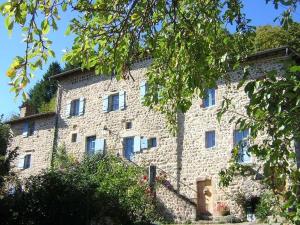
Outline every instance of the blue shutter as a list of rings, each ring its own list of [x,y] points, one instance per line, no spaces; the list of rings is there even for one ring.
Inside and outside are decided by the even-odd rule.
[[[121,110],[125,109],[125,91],[120,91],[119,94],[119,107]]]
[[[215,89],[211,89],[211,106],[215,105]]]
[[[108,112],[109,102],[109,97],[110,96],[107,95],[103,96],[103,110],[104,112]]]
[[[19,169],[23,169],[24,167],[24,160],[25,156],[21,156],[18,163],[18,167]]]
[[[82,96],[80,99],[79,106],[79,115],[83,115],[84,114],[85,100]]]
[[[28,137],[28,135],[29,129],[28,131],[29,127],[29,122],[25,122],[23,126],[23,137]]]
[[[140,93],[141,101],[145,100],[144,99],[145,94],[146,96],[146,81],[142,81],[140,84]]]
[[[95,142],[95,154],[104,154],[105,143],[105,139],[96,139]]]
[[[71,100],[69,101],[68,102],[66,106],[66,109],[65,113],[66,117],[69,117],[71,113]]]
[[[144,138],[141,138],[141,149],[147,149],[148,147],[148,141],[146,137],[142,137]]]
[[[134,152],[140,152],[141,148],[141,140],[139,136],[135,136],[137,137],[134,137]]]

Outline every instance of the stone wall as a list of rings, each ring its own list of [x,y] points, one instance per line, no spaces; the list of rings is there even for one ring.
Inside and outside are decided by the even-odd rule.
[[[21,179],[29,176],[38,174],[41,170],[46,169],[50,167],[52,151],[53,147],[54,129],[54,115],[52,115],[47,117],[23,120],[11,124],[11,128],[13,135],[13,140],[8,148],[12,150],[17,148],[18,157],[13,161],[13,169]],[[35,121],[35,127],[33,135],[27,137],[23,137],[23,126],[26,121]],[[21,157],[27,154],[31,154],[31,164],[30,168],[26,169],[22,169],[18,168],[18,163]]]
[[[150,138],[157,137],[157,147],[143,150],[135,154],[132,160],[140,166],[156,165],[159,170],[165,173],[168,181],[172,187],[173,191],[161,186],[157,191],[157,197],[164,205],[166,211],[177,221],[196,220],[196,206],[190,202],[197,202],[198,197],[197,183],[204,180],[210,180],[211,203],[214,209],[217,202],[224,202],[229,205],[232,214],[241,217],[242,213],[234,198],[237,193],[251,193],[259,196],[262,188],[258,181],[250,178],[237,178],[229,188],[223,189],[219,187],[219,171],[227,167],[233,145],[233,133],[236,128],[234,123],[228,123],[232,116],[244,114],[246,110],[242,107],[249,101],[242,89],[237,90],[237,84],[243,73],[239,71],[230,74],[231,82],[219,81],[216,93],[216,105],[208,108],[202,108],[202,99],[195,97],[192,106],[186,114],[179,114],[178,121],[180,129],[176,137],[172,136],[167,128],[165,119],[161,114],[143,106],[140,96],[140,83],[145,80],[145,72],[151,61],[147,60],[136,64],[131,73],[134,79],[117,81],[114,77],[95,76],[92,72],[80,72],[59,78],[58,107],[58,122],[57,145],[65,145],[67,152],[81,159],[85,156],[87,137],[94,136],[105,140],[105,153],[124,156],[123,143],[124,138],[138,136]],[[15,136],[12,148],[20,146],[20,154],[32,151],[32,168],[22,172],[22,176],[38,173],[41,169],[49,167],[53,142],[54,128],[54,118],[36,120],[37,127],[35,135],[24,139],[21,134],[22,124],[16,124],[12,126]],[[103,112],[103,95],[115,94],[119,91],[125,91],[125,110]],[[251,80],[263,75],[263,70],[281,69],[281,62],[271,59],[251,62]],[[69,101],[84,98],[85,105],[83,115],[70,117],[66,114]],[[232,98],[235,109],[225,114],[219,124],[216,115],[224,97]],[[210,149],[205,149],[205,131],[216,130],[216,146]],[[125,129],[126,122],[132,122],[132,129]],[[76,142],[72,142],[72,137],[74,133],[78,134]],[[257,163],[256,159],[252,159],[252,165]]]

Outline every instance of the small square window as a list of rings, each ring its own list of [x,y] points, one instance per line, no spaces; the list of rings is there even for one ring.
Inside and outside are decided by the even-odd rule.
[[[157,139],[155,138],[150,138],[148,141],[148,147],[150,148],[157,147]]]
[[[34,121],[32,121],[28,123],[28,136],[32,136],[34,133],[35,128],[35,124]]]
[[[125,127],[127,129],[131,129],[132,127],[132,122],[126,122]]]
[[[70,115],[73,116],[77,116],[79,115],[79,111],[80,101],[79,99],[76,99],[71,101],[71,106]]]
[[[207,148],[211,148],[215,146],[215,131],[207,131],[209,132],[205,132],[205,147]]]
[[[30,168],[31,164],[31,154],[28,154],[24,156],[24,162],[23,169],[25,169]]]
[[[89,136],[91,137],[87,137],[86,146],[86,150],[88,155],[93,155],[95,152],[95,146],[96,136]]]
[[[73,142],[77,142],[77,133],[73,133],[72,136],[71,141]]]

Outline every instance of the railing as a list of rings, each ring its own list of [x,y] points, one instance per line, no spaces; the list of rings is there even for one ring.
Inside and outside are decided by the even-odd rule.
[[[160,173],[160,174],[164,174],[165,176],[163,180],[164,181],[160,180],[160,184],[161,182],[166,188],[174,193],[179,197],[184,200],[194,205],[196,205],[197,198],[192,198],[188,197],[175,188],[174,189],[173,182],[170,182],[168,178],[171,178],[175,183],[179,184],[178,183],[185,187],[189,190],[196,194],[197,194],[197,191],[188,185],[181,181],[180,181],[174,176],[160,168],[156,166],[156,170],[161,172]],[[149,173],[148,169],[139,165],[136,163],[130,160],[127,161],[129,162],[135,166],[140,168],[144,170],[149,176],[148,172]],[[159,178],[159,176],[156,177]]]

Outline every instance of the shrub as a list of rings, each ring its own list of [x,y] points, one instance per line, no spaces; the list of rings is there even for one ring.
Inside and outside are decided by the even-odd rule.
[[[150,221],[155,219],[154,208],[152,204],[152,200],[146,193],[146,184],[137,179],[143,177],[143,171],[135,167],[128,165],[118,158],[110,157],[103,157],[97,155],[93,157],[84,159],[82,163],[75,163],[67,168],[45,171],[37,176],[33,176],[26,180],[24,186],[25,191],[19,190],[12,195],[6,195],[0,202],[0,224],[21,225],[62,225],[70,224],[74,225],[93,224],[99,224],[103,225],[108,224],[124,225],[131,224],[150,224]]]
[[[263,221],[266,221],[267,217],[269,216],[278,214],[278,210],[275,209],[277,208],[279,203],[277,202],[276,197],[272,192],[268,191],[264,193],[263,193],[260,198],[260,201],[256,208],[255,214],[257,218]]]

